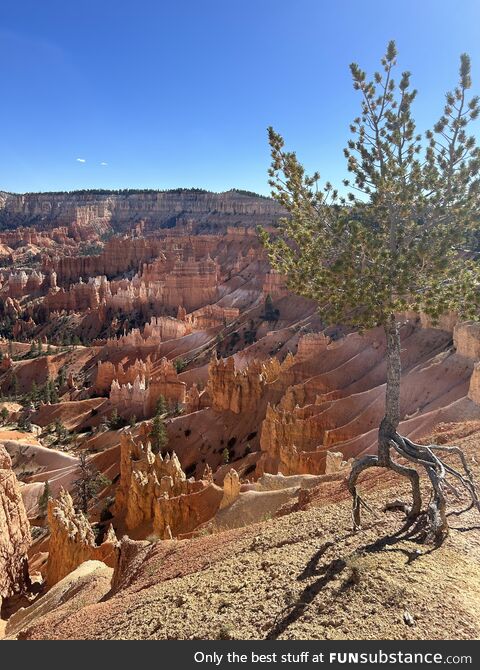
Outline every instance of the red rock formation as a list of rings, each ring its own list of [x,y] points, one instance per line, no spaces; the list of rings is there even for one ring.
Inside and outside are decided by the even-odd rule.
[[[454,329],[454,345],[458,354],[474,360],[480,359],[480,324],[472,322],[461,322],[456,325]]]
[[[143,263],[161,254],[161,243],[158,239],[149,238],[115,237],[108,240],[101,254],[97,255],[70,257],[61,256],[53,259],[45,259],[44,265],[45,269],[54,270],[57,275],[57,280],[60,285],[68,285],[76,282],[82,277],[93,277],[99,275],[110,277],[133,270],[138,270]]]
[[[112,383],[109,396],[111,404],[115,407],[121,416],[130,417],[134,415],[138,418],[143,417],[150,417],[154,415],[159,398],[163,396],[169,406],[184,405],[186,398],[186,384],[178,379],[177,371],[172,361],[162,358],[159,364],[152,369],[148,363],[148,376],[143,375],[141,369],[143,365],[139,362],[126,370],[131,372],[128,376],[138,370],[133,382],[120,383],[122,380],[115,378]],[[119,365],[115,367],[119,373],[125,375],[123,367]]]
[[[185,320],[191,325],[192,330],[204,330],[221,326],[225,326],[239,317],[240,311],[238,308],[224,308],[217,305],[207,305],[185,316]]]
[[[91,278],[85,284],[82,279],[68,289],[64,289],[52,288],[44,300],[44,304],[49,312],[66,310],[80,312],[97,309],[100,305],[105,303],[105,298],[102,299],[102,291],[109,291],[108,283],[105,276]]]
[[[104,540],[100,546],[96,546],[93,530],[87,518],[80,512],[75,511],[72,499],[68,492],[61,490],[58,499],[50,499],[48,506],[48,521],[50,530],[49,553],[47,567],[47,583],[50,588],[86,560],[99,560],[111,567],[115,567],[118,555],[118,542],[112,527],[110,527]]]
[[[190,325],[182,320],[167,316],[151,317],[150,322],[145,325],[142,331],[137,328],[131,330],[128,334],[115,338],[108,338],[106,345],[107,349],[130,349],[134,348],[140,350],[148,351],[156,349],[164,341],[180,338],[190,333],[192,329]]]
[[[186,392],[185,401],[185,408],[187,414],[198,411],[202,406],[200,394],[197,385],[193,384]]]
[[[295,363],[303,363],[315,356],[321,356],[322,354],[327,348],[331,340],[324,333],[320,332],[321,333],[310,333],[303,336],[299,339],[297,351],[295,358]]]
[[[121,385],[115,380],[112,382],[109,396],[111,406],[116,409],[119,415],[125,418],[135,417],[142,418],[145,416],[145,408],[147,404],[148,392],[146,386],[145,378],[141,378],[137,376],[133,383],[129,383]]]
[[[21,271],[10,275],[8,281],[8,293],[9,297],[14,298],[20,298],[24,296],[26,292],[26,287],[28,279],[28,276],[25,271]]]
[[[136,378],[147,379],[150,377],[152,366],[150,356],[144,361],[136,359],[133,364],[125,366],[121,362],[117,364],[108,361],[98,361],[96,379],[94,385],[94,391],[99,394],[102,394],[109,390],[114,380],[120,385],[133,384]]]
[[[163,255],[152,263],[144,265],[141,277],[142,281],[147,285],[149,291],[156,293],[154,300],[159,301],[166,307],[177,309],[179,305],[189,311],[197,309],[209,303],[214,303],[218,299],[219,265],[209,256],[200,260],[189,258],[185,260],[175,259],[173,264]]]
[[[263,286],[263,292],[265,296],[269,295],[273,298],[280,298],[285,296],[289,294],[288,290],[286,286],[286,281],[284,276],[277,272],[273,270],[267,273]]]
[[[186,390],[186,384],[178,379],[178,375],[175,367],[172,361],[162,358],[158,367],[155,367],[149,381],[147,403],[145,407],[145,412],[146,416],[150,416],[154,413],[156,405],[162,395],[170,405],[181,404],[185,404]]]
[[[478,405],[480,405],[480,362],[475,364],[474,369],[470,381],[468,396],[470,399]]]
[[[222,490],[211,482],[187,480],[175,453],[162,458],[161,454],[153,454],[148,440],[134,440],[127,432],[121,435],[120,483],[117,489],[114,510],[116,517],[122,520],[129,531],[134,531],[136,535],[146,537],[151,531],[163,539],[189,532],[201,523],[213,517],[219,507],[223,494]]]
[[[230,506],[239,496],[241,487],[239,476],[236,470],[231,469],[224,478],[223,487],[223,497],[220,505],[220,509]]]
[[[230,411],[237,414],[254,410],[263,394],[265,386],[277,379],[281,372],[286,370],[293,364],[294,358],[290,354],[282,364],[276,357],[265,361],[253,360],[244,370],[236,370],[234,358],[220,359],[213,357],[210,362],[207,390],[210,406],[217,411]]]
[[[16,477],[11,467],[11,460],[3,445],[0,445],[0,608],[3,599],[20,592],[28,585],[28,574],[27,553],[31,540],[29,523]]]
[[[159,343],[168,340],[181,338],[191,332],[190,326],[183,321],[169,316],[160,316],[158,317],[152,317],[149,323],[145,324],[143,331],[143,336],[145,340],[155,340]]]
[[[40,218],[45,228],[76,225],[79,229],[86,227],[91,236],[91,230],[98,229],[100,235],[115,226],[119,230],[158,230],[159,225],[170,223],[174,218],[181,233],[196,231],[201,224],[214,223],[217,228],[222,227],[224,233],[230,225],[233,234],[238,227],[231,222],[242,221],[244,225],[239,227],[243,236],[248,229],[253,237],[257,225],[270,227],[283,213],[278,203],[271,199],[247,194],[233,190],[221,194],[180,189],[171,191],[119,193],[114,192],[109,194],[85,193],[56,194],[50,193],[22,194],[1,194],[0,207],[8,215],[17,217],[25,225]]]

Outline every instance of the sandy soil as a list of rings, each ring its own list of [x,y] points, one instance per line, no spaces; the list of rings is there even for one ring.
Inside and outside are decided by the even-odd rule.
[[[422,525],[405,526],[402,514],[381,511],[385,502],[409,495],[403,481],[377,470],[362,486],[378,516],[366,516],[364,529],[354,534],[351,529],[350,501],[342,481],[330,482],[325,491],[313,488],[301,510],[245,528],[187,540],[137,544],[113,591],[100,602],[52,613],[46,618],[33,618],[18,637],[38,639],[163,639],[167,638],[226,639],[246,638],[255,639],[472,639],[480,636],[480,515],[476,509],[458,517],[450,516],[452,531],[441,547],[422,543]],[[476,431],[461,441],[478,476],[478,449],[480,434]]]

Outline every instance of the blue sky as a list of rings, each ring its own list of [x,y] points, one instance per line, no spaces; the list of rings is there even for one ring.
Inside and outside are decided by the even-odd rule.
[[[399,68],[413,71],[413,82],[420,92],[415,111],[422,131],[440,115],[444,92],[456,82],[459,54],[466,50],[473,58],[474,91],[480,92],[480,2],[476,0],[399,0],[395,2],[339,0],[135,0],[70,0],[2,0],[0,7],[0,69],[1,93],[0,190],[18,191],[139,187],[151,188],[198,187],[219,191],[235,187],[269,193],[266,173],[269,161],[266,128],[270,124],[280,131],[309,169],[319,169],[323,177],[337,183],[346,174],[342,149],[348,138],[348,125],[358,112],[358,98],[351,86],[348,65],[354,59],[367,69],[375,68],[389,39],[396,39],[400,53]]]

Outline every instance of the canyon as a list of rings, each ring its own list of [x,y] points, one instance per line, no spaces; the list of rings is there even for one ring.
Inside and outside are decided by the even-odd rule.
[[[346,540],[351,525],[346,481],[353,458],[376,451],[377,430],[384,411],[386,337],[380,327],[360,333],[341,326],[327,327],[316,304],[288,291],[286,279],[272,270],[256,234],[256,226],[273,230],[283,211],[271,199],[236,190],[218,195],[197,190],[15,194],[0,193],[0,604],[8,638],[109,637],[106,621],[115,621],[115,634],[127,638],[165,638],[165,626],[147,630],[136,616],[131,622],[124,612],[137,605],[139,590],[159,587],[153,598],[156,618],[168,610],[175,636],[305,636],[313,632],[308,620],[281,629],[281,588],[272,585],[272,625],[263,628],[255,611],[255,591],[286,580],[289,560],[281,547],[292,545],[294,569],[299,571],[305,551],[309,556],[319,542],[326,543],[325,562],[346,561],[343,576],[351,569],[353,547]],[[435,325],[424,314],[401,314],[401,433],[420,442],[439,434],[448,445],[462,439],[474,470],[480,433],[480,326],[447,313]],[[219,585],[227,585],[230,600],[248,614],[243,625],[234,615],[228,620],[229,605],[220,606],[222,587],[214,595],[215,609],[200,622],[193,611],[203,601],[208,570]],[[365,476],[365,487],[378,506],[384,503],[385,490],[404,485],[390,472]],[[477,556],[478,538],[468,543],[456,535],[442,550],[445,562],[462,564],[470,552]],[[374,521],[350,541],[357,547],[376,541],[381,522]],[[387,570],[383,553],[362,560],[371,574]],[[393,606],[385,621],[385,635],[402,636]],[[441,590],[442,579],[433,558],[425,558],[434,589]],[[446,620],[452,635],[472,635],[454,627],[453,602]],[[428,623],[406,630],[410,638],[428,634]],[[383,525],[393,531],[402,521],[390,511]],[[323,634],[335,635],[326,613],[322,625]],[[347,637],[353,635],[350,623],[336,626]],[[370,624],[355,620],[367,638]],[[427,608],[427,593],[414,602]],[[367,594],[356,593],[365,608]],[[470,616],[472,604],[461,605]]]

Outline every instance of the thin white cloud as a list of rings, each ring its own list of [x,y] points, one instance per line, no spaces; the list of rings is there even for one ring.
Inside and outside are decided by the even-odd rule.
[[[99,164],[102,166],[107,166],[108,164],[107,162],[103,161]]]
[[[85,159],[81,158],[76,158],[76,161],[80,163],[85,163],[86,161]]]

